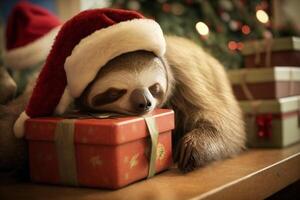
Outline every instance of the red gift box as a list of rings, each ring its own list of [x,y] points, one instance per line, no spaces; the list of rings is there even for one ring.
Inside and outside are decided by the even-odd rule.
[[[282,38],[272,38],[261,40],[248,41],[244,43],[244,46],[242,50],[242,55],[243,53],[245,59],[244,62],[244,66],[247,68],[273,67],[276,66],[295,66],[300,67],[300,37],[284,37]]]
[[[172,149],[171,132],[174,127],[174,114],[172,110],[158,109],[145,118],[141,117],[132,116],[107,119],[67,119],[54,117],[30,119],[26,121],[26,138],[29,144],[29,158],[31,179],[36,182],[55,184],[59,184],[116,189],[124,186],[166,169],[172,164]],[[157,139],[155,136],[154,132],[157,132]]]
[[[300,66],[300,51],[281,51],[277,52],[271,52],[269,64],[268,62],[267,53],[261,53],[260,55],[254,54],[246,56],[245,55],[244,66],[247,68],[253,68],[268,67],[267,65],[274,67],[275,66]]]
[[[272,67],[274,68],[246,69],[232,70],[228,71],[228,75],[232,85],[233,91],[235,95],[238,100],[243,100],[266,99],[275,99],[285,97],[300,95],[300,68],[296,67]]]

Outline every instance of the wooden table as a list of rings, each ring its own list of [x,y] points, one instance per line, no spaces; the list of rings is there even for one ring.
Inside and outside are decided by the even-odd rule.
[[[262,199],[267,197],[294,182],[300,179],[300,144],[297,144],[284,149],[251,149],[234,158],[216,162],[193,172],[184,175],[178,172],[177,169],[172,169],[156,176],[148,180],[141,181],[119,190],[113,191],[79,188],[61,187],[28,183],[0,183],[0,199],[3,200],[7,199],[12,200],[17,199],[34,200],[41,199],[45,200],[50,199],[78,200],[127,199],[162,199],[162,200],[175,199]]]

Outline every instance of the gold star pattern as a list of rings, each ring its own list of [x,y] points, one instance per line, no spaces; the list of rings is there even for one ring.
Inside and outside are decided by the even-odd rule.
[[[101,166],[103,163],[103,162],[98,155],[96,156],[94,156],[90,158],[90,161],[93,167]]]
[[[165,148],[163,144],[159,143],[157,146],[157,155],[156,160],[163,160],[165,156]]]
[[[135,167],[138,163],[138,159],[139,155],[138,153],[134,155],[133,155],[129,162],[130,168],[131,168]]]

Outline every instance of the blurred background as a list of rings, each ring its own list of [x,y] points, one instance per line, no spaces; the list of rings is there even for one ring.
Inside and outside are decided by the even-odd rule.
[[[190,38],[203,46],[223,63],[227,69],[238,68],[242,67],[243,59],[241,52],[245,41],[270,37],[297,36],[300,32],[300,15],[299,11],[300,7],[300,1],[296,0],[212,0],[125,0],[30,0],[29,2],[36,4],[45,8],[56,15],[63,21],[68,19],[77,13],[83,10],[92,8],[111,7],[138,10],[148,17],[154,19],[160,23],[165,33],[183,36]],[[1,46],[6,42],[3,33],[7,19],[12,8],[19,1],[15,0],[1,0],[0,4],[1,38]]]

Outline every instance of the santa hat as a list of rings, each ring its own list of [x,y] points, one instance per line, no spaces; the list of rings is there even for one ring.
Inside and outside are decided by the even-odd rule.
[[[31,67],[45,60],[51,48],[54,39],[59,29],[60,22],[59,19],[45,9],[36,5],[26,2],[21,1],[13,8],[8,20],[6,28],[6,49],[4,53],[4,61],[5,65],[11,68],[16,69],[22,69]]]
[[[164,55],[166,47],[164,36],[159,24],[153,20],[144,18],[139,12],[132,11],[106,8],[104,9],[96,9],[84,11],[75,16],[64,24],[58,34],[49,55],[37,81],[37,83],[26,109],[20,116],[16,122],[14,127],[15,135],[22,138],[24,129],[24,122],[29,118],[45,116],[55,113],[60,114],[64,112],[73,99],[79,97],[87,86],[95,77],[98,71],[110,60],[122,54],[139,50],[144,50],[152,52],[160,57]]]

